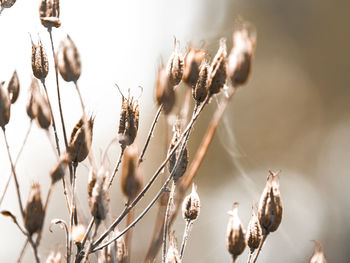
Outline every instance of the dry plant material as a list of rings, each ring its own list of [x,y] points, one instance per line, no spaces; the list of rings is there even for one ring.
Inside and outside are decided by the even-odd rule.
[[[170,85],[175,86],[179,84],[181,80],[183,75],[184,65],[184,60],[179,50],[179,44],[178,44],[175,39],[175,44],[174,51],[171,56],[168,62],[167,69],[167,70],[169,77],[169,81]]]
[[[40,232],[43,225],[44,215],[45,213],[41,197],[40,185],[38,184],[32,184],[30,191],[29,196],[25,210],[25,214],[24,219],[25,226],[30,236],[35,233]]]
[[[197,50],[192,46],[191,46],[184,59],[184,64],[183,81],[191,87],[193,87],[196,85],[199,75],[200,70],[200,66],[202,63],[205,57],[205,50],[203,49]]]
[[[250,253],[253,254],[256,248],[257,249],[258,248],[262,240],[262,230],[260,225],[259,220],[254,210],[254,205],[252,208],[252,213],[248,226],[246,235],[247,243],[247,244],[250,249]]]
[[[182,262],[180,256],[177,246],[177,241],[173,232],[170,238],[170,242],[168,250],[166,256],[165,262],[168,263],[180,263]]]
[[[117,239],[115,243],[116,245],[116,256],[117,262],[122,263],[124,263],[128,255],[127,250],[125,243],[124,236],[121,236],[121,237]],[[117,236],[119,234],[119,230],[117,228],[115,232]],[[109,248],[111,247],[110,245]]]
[[[16,0],[1,0],[0,3],[0,9],[5,8],[9,8],[13,6],[15,4]]]
[[[17,101],[19,95],[20,87],[19,79],[16,71],[15,70],[8,84],[7,91],[8,89],[8,95],[10,99],[12,105],[13,104]]]
[[[180,147],[172,154],[169,160],[169,173],[174,173],[173,179],[174,177],[174,182],[175,182],[181,177],[182,177],[186,170],[188,163],[188,154],[187,147],[186,145],[180,157],[181,151]],[[169,150],[170,152],[178,142],[179,139],[181,135],[179,127],[175,127],[175,131],[173,136]],[[181,158],[177,166],[175,167],[176,163],[179,158]],[[174,171],[172,170],[177,169]]]
[[[315,240],[314,239],[315,244],[315,248],[312,257],[310,259],[309,263],[327,263],[322,245],[319,241]]]
[[[39,10],[40,18],[42,25],[47,28],[50,29],[53,27],[57,27],[56,28],[60,27],[61,23],[59,19],[60,11],[59,0],[42,0],[40,4]]]
[[[158,71],[158,75],[155,94],[156,92],[156,99],[158,106],[163,105],[163,110],[166,115],[168,115],[172,110],[175,103],[176,99],[174,88],[169,79],[169,76],[165,68],[166,67],[161,67]]]
[[[5,129],[5,127],[8,123],[10,119],[10,113],[11,103],[7,93],[3,88],[3,83],[0,83],[0,125],[2,129]]]
[[[45,79],[48,74],[49,69],[48,58],[45,50],[42,44],[41,39],[40,41],[39,39],[38,44],[34,44],[33,40],[32,43],[32,67],[33,75],[38,79],[42,81]]]
[[[192,89],[192,94],[195,101],[199,104],[204,101],[207,96],[208,92],[207,84],[209,67],[208,63],[205,61],[203,61],[203,62],[201,65],[198,79],[196,84]]]
[[[46,258],[46,263],[61,263],[62,257],[62,255],[60,251],[59,250],[56,254],[54,251],[51,251],[47,259]]]
[[[41,92],[40,90],[36,90],[35,92],[34,90],[34,108],[33,106],[34,112],[33,110],[34,116],[35,116],[39,126],[40,127],[47,130],[50,126],[52,121],[52,117],[49,104],[46,98]]]
[[[84,237],[86,230],[85,226],[81,224],[76,225],[72,226],[71,233],[72,240],[76,243],[81,243]]]
[[[230,216],[229,221],[227,226],[226,237],[226,247],[228,251],[232,256],[233,260],[234,263],[238,256],[242,254],[246,246],[245,230],[244,229],[240,219],[238,215],[238,204],[239,203],[235,202],[232,210],[228,212],[229,216]]]
[[[200,200],[197,191],[197,186],[194,184],[192,184],[192,189],[191,193],[187,196],[185,198],[182,204],[182,213],[184,220],[193,222],[198,218],[200,211]]]
[[[65,154],[61,156],[60,157],[58,161],[52,170],[50,171],[51,183],[54,184],[63,178],[65,174],[65,172],[68,166],[68,163],[66,155]]]
[[[75,44],[72,40],[68,34],[67,37],[60,44],[57,54],[57,63],[59,71],[63,79],[68,82],[71,81],[75,82],[79,79],[81,72],[81,61],[79,53],[77,48]]]
[[[31,120],[33,120],[37,117],[35,108],[36,107],[35,102],[35,94],[39,89],[39,84],[37,79],[33,77],[32,76],[32,81],[29,89],[30,95],[28,102],[26,106],[26,110],[27,114],[30,119]]]

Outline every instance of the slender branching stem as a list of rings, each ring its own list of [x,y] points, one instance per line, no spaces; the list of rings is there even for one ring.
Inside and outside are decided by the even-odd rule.
[[[86,242],[94,224],[96,222],[95,217],[92,217],[87,228],[87,229],[81,242],[79,251],[77,253],[76,257],[75,262],[79,262],[84,258],[84,254],[83,250]],[[95,230],[93,234],[94,236],[97,230],[98,225],[96,223],[95,228]],[[89,249],[89,246],[88,247]]]
[[[116,166],[112,175],[108,184],[108,188],[110,188],[112,184],[114,178],[118,170],[121,163],[124,152],[126,147],[125,146],[121,146],[121,150]]]
[[[262,249],[262,247],[265,241],[268,234],[264,234],[262,239],[260,243],[256,254],[255,253],[255,257],[254,257],[252,262],[255,263],[256,263],[257,260],[260,253]]]
[[[127,256],[125,262],[125,263],[129,263],[131,259],[131,243],[132,235],[133,231],[131,230],[127,232],[125,236],[125,244],[127,251]],[[126,220],[126,226],[130,225],[133,222],[134,218],[134,210],[131,210],[128,214]],[[129,198],[127,202],[130,203],[131,201]]]
[[[186,222],[183,238],[181,246],[180,255],[180,259],[182,259],[184,254],[184,250],[186,246],[189,235],[191,229],[192,223],[190,220],[186,220]]]
[[[250,250],[247,263],[250,263],[252,258],[253,254],[254,251],[252,250]]]
[[[33,250],[36,262],[36,263],[40,263],[40,260],[38,254],[37,247],[32,238],[29,234],[27,237],[28,237],[28,240]]]
[[[20,263],[21,261],[27,246],[29,241],[28,240],[27,238],[26,240],[21,251],[19,256],[17,260],[17,263]]]

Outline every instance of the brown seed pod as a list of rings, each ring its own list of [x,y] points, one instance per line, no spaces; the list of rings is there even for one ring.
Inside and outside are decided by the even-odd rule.
[[[25,226],[30,236],[34,233],[39,232],[41,229],[43,224],[44,214],[45,213],[41,198],[40,184],[32,184],[27,203],[25,211],[25,215],[24,220]]]
[[[68,146],[68,153],[67,158],[69,162],[71,162],[78,163],[83,161],[87,157],[89,153],[89,149],[88,148],[90,144],[91,147],[93,131],[94,119],[92,116],[87,120],[88,126],[87,124],[89,135],[90,136],[86,136],[84,127],[84,123],[83,118],[80,119],[73,129]],[[90,140],[89,145],[86,140],[88,139]]]
[[[177,44],[175,39],[175,46],[174,51],[171,56],[168,62],[167,69],[170,85],[175,86],[179,84],[182,78],[183,74],[184,65],[184,61],[183,57],[180,52],[178,42]]]
[[[93,189],[96,183],[97,178],[96,176],[96,172],[92,167],[89,172],[88,183],[87,189],[88,197],[88,204],[91,205],[92,203],[92,195]]]
[[[187,146],[185,146],[185,148],[183,152],[180,160],[174,173],[174,177],[173,177],[175,182],[181,177],[182,177],[185,172],[187,168],[188,162],[188,155]],[[176,162],[179,157],[181,149],[181,147],[178,147],[178,148],[172,155],[169,160],[169,165],[168,167],[169,173],[173,173],[172,172],[175,167]],[[169,150],[171,151],[175,145],[176,145],[181,134],[179,128],[175,127],[175,130]]]
[[[138,164],[138,160],[139,152],[136,145],[133,144],[126,148],[124,153],[123,160],[121,179],[121,187],[124,195],[131,201],[134,199],[141,190],[142,186],[142,176]]]
[[[174,233],[174,231],[170,237],[170,242],[168,250],[166,255],[166,259],[165,262],[168,263],[181,263],[182,261],[180,257],[180,254],[177,247],[177,241]]]
[[[0,3],[0,8],[9,8],[13,6],[15,4],[16,0],[1,0]]]
[[[197,186],[194,184],[192,184],[192,193],[185,197],[185,198],[182,204],[182,212],[183,218],[187,221],[194,221],[198,218],[200,211],[200,200],[197,191]]]
[[[59,0],[42,0],[40,4],[39,10],[40,18],[42,25],[47,28],[51,29],[52,27],[56,27],[56,28],[60,27],[61,23],[59,19],[60,11]]]
[[[39,84],[37,79],[33,77],[32,76],[32,81],[29,89],[30,95],[28,102],[26,106],[26,110],[27,114],[31,120],[33,120],[37,117],[35,101],[36,92],[40,91],[39,90]]]
[[[227,65],[227,55],[226,40],[221,38],[220,42],[220,46],[213,60],[209,69],[208,80],[208,91],[210,95],[212,95],[220,92],[221,88],[222,89],[226,82],[227,75],[226,71]]]
[[[3,88],[3,83],[0,83],[0,127],[4,129],[6,125],[9,122],[10,118],[10,113],[11,103],[9,98],[8,95]]]
[[[33,111],[39,126],[43,129],[47,130],[50,126],[52,121],[50,108],[47,99],[42,94],[39,90],[36,91],[34,95],[34,104]]]
[[[309,263],[327,263],[327,262],[322,245],[319,241],[315,240],[314,239],[315,244],[315,248],[312,257],[310,259]]]
[[[201,66],[200,69],[198,80],[195,86],[192,90],[192,94],[194,99],[195,99],[198,104],[204,101],[207,96],[208,91],[207,86],[208,73],[209,67],[208,63],[204,61]]]
[[[251,218],[250,219],[248,226],[247,232],[246,234],[247,244],[249,247],[252,254],[256,248],[257,249],[258,248],[263,236],[262,235],[262,230],[260,225],[259,220],[254,210],[254,205],[253,205]]]
[[[66,155],[62,155],[52,170],[50,171],[51,183],[54,184],[60,180],[64,177],[67,166],[68,166],[67,157]]]
[[[269,170],[270,174],[267,178],[267,182],[263,192],[259,201],[258,214],[259,221],[263,231],[263,234],[266,235],[272,232],[276,231],[280,224],[282,219],[282,214],[283,210],[282,205],[279,182],[279,172],[275,173]],[[269,180],[271,175],[271,181]]]
[[[238,203],[234,203],[233,208],[232,210],[228,212],[230,216],[230,218],[227,226],[226,237],[226,247],[228,251],[232,256],[234,261],[241,254],[242,254],[246,246],[245,232],[242,224],[240,219],[238,215]]]
[[[156,92],[156,100],[158,104],[159,105],[163,105],[163,110],[166,115],[168,115],[171,111],[172,110],[175,103],[176,97],[175,93],[174,88],[171,84],[170,79],[169,81],[169,76],[166,71],[165,67],[163,67],[158,70],[158,75],[155,94]]]
[[[48,58],[41,41],[39,40],[38,44],[36,45],[35,45],[32,40],[32,68],[33,74],[36,78],[40,80],[44,80],[46,77],[48,73],[49,69]]]
[[[79,53],[77,48],[75,44],[72,40],[68,34],[66,38],[66,39],[62,41],[61,41],[57,54],[57,58],[58,68],[61,75],[64,80],[68,82],[72,81],[76,82],[79,78],[81,73],[81,62]]]
[[[228,74],[234,87],[237,87],[244,84],[247,80],[250,72],[252,56],[253,56],[255,44],[255,39],[254,35],[249,37],[248,29],[245,27],[233,33],[233,47],[229,56],[228,61]]]
[[[10,99],[12,105],[13,104],[16,102],[16,101],[19,95],[20,87],[20,85],[17,73],[15,70],[8,84],[7,91],[8,89],[8,95]]]
[[[203,49],[197,50],[192,46],[191,46],[184,59],[184,64],[183,81],[191,87],[195,86],[198,80],[200,70],[200,66],[202,63],[205,57],[205,50]]]

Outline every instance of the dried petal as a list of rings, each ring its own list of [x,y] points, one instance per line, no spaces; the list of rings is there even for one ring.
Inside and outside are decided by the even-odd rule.
[[[81,62],[79,53],[77,48],[75,44],[72,40],[68,34],[66,38],[66,39],[61,42],[57,53],[57,58],[58,68],[61,75],[64,80],[68,82],[72,81],[76,82],[79,78],[81,73]]]

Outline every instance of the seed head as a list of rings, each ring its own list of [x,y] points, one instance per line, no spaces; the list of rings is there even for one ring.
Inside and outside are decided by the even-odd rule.
[[[168,115],[171,111],[172,110],[176,100],[176,97],[173,85],[171,85],[171,81],[169,80],[169,76],[167,72],[166,71],[165,67],[163,67],[158,70],[158,76],[156,88],[156,100],[158,104],[159,105],[163,105],[163,109],[165,114]]]
[[[194,87],[196,84],[199,76],[200,68],[199,68],[203,61],[205,57],[205,51],[204,49],[196,50],[192,45],[185,57],[184,62],[183,82],[187,83],[190,87]]]
[[[282,213],[283,211],[280,191],[279,180],[279,171],[275,173],[269,170],[270,174],[267,178],[267,182],[263,192],[259,201],[258,214],[259,221],[263,231],[263,234],[266,235],[271,232],[276,231],[280,224],[282,219]],[[272,179],[270,180],[270,175]]]
[[[180,256],[177,246],[177,241],[174,233],[174,231],[170,237],[170,242],[168,250],[166,255],[166,259],[165,262],[168,263],[180,263],[182,262]]]
[[[319,241],[314,240],[315,244],[315,249],[313,254],[311,258],[310,259],[309,263],[327,263],[322,245]]]
[[[31,120],[35,119],[37,115],[36,112],[35,97],[36,92],[38,92],[39,88],[39,84],[36,78],[32,77],[32,81],[29,89],[30,91],[30,96],[28,102],[26,106],[26,110],[27,114]]]
[[[13,104],[16,102],[16,101],[19,95],[20,87],[20,85],[17,73],[15,70],[8,84],[7,91],[8,89],[8,95],[10,99],[12,105]]]
[[[66,39],[61,42],[58,50],[57,57],[58,68],[61,75],[64,80],[68,82],[71,81],[75,82],[79,79],[81,72],[81,62],[79,53],[77,48],[75,44],[72,40],[68,34],[66,38]]]
[[[126,148],[124,153],[122,170],[121,181],[121,186],[123,193],[130,201],[134,199],[140,191],[142,187],[142,178],[138,164],[138,157],[139,153],[136,145],[133,144]]]
[[[253,253],[255,249],[257,249],[262,239],[262,230],[260,225],[259,220],[254,210],[254,205],[252,209],[252,214],[250,219],[246,235],[247,243],[250,249],[251,253]]]
[[[52,119],[51,117],[51,113],[49,104],[46,98],[40,91],[41,90],[37,90],[34,94],[34,103],[33,112],[36,117],[38,124],[42,129],[46,129],[46,130],[50,127]]]
[[[196,192],[197,186],[194,184],[192,184],[192,193],[185,197],[185,198],[182,204],[182,212],[183,218],[187,221],[194,221],[198,218],[200,211],[200,200],[197,191]]]
[[[13,6],[15,4],[16,0],[1,0],[0,3],[0,8],[9,8]]]
[[[198,104],[204,101],[207,96],[208,91],[207,86],[208,74],[209,66],[207,62],[203,61],[202,66],[201,64],[198,80],[196,84],[192,90],[192,94],[194,99],[195,99]]]
[[[240,219],[238,215],[238,203],[234,203],[232,211],[228,212],[230,216],[229,221],[227,226],[226,237],[226,247],[228,251],[232,256],[234,260],[241,254],[242,254],[246,246],[245,232],[242,224]]]
[[[177,149],[172,155],[169,160],[169,173],[172,173],[175,168],[175,165],[178,159],[181,158],[174,172],[174,177],[173,177],[175,182],[181,177],[182,177],[185,172],[187,168],[188,162],[188,153],[186,145],[185,147],[181,157],[180,156],[181,146],[177,148]],[[180,137],[180,129],[177,127],[175,127],[175,131],[172,140],[170,147],[170,151],[174,148],[178,141]]]
[[[37,45],[35,45],[32,40],[32,66],[33,74],[36,78],[40,80],[44,80],[45,79],[47,75],[49,70],[48,59],[47,55],[40,39]]]
[[[168,62],[167,69],[167,73],[168,71],[170,85],[175,86],[179,84],[181,80],[183,75],[184,64],[184,60],[179,50],[179,46],[176,42],[176,38],[175,41],[175,46],[174,51],[170,58]]]
[[[56,28],[60,27],[61,23],[59,19],[60,11],[59,0],[42,0],[39,9],[40,19],[43,26],[49,29],[53,28],[51,27],[56,27]]]
[[[44,215],[44,208],[42,202],[41,196],[40,185],[38,184],[32,184],[27,203],[25,211],[24,223],[29,235],[33,235],[32,234],[40,231],[42,227],[43,223]]]
[[[60,180],[64,177],[67,166],[68,166],[67,157],[64,153],[63,155],[61,155],[58,161],[52,170],[50,171],[51,183],[54,184]]]
[[[11,103],[9,98],[8,95],[3,88],[3,83],[0,83],[0,127],[4,129],[6,125],[9,122],[10,118],[10,113]]]

